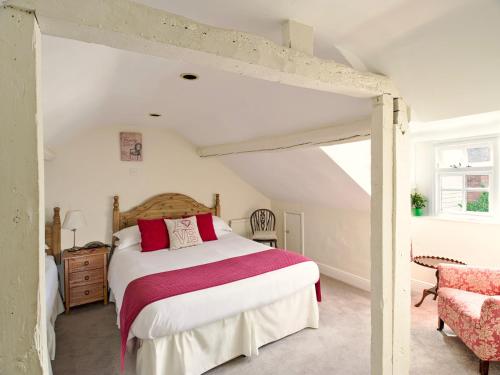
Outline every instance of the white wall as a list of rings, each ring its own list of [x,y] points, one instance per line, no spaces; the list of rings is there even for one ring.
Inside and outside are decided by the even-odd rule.
[[[426,217],[414,217],[411,224],[413,247],[413,255],[427,255],[442,256],[463,261],[468,264],[481,266],[500,267],[500,226],[498,217],[490,220],[493,222],[476,222],[472,219],[461,217],[454,218],[436,216],[435,181],[435,143],[446,141],[452,141],[451,136],[460,134],[460,140],[479,135],[473,128],[469,127],[467,133],[450,131],[446,133],[436,133],[427,136],[422,140],[418,139],[412,146],[413,152],[413,177],[412,186],[428,198],[428,206],[425,210]],[[434,271],[414,264],[412,270],[412,278],[428,282],[435,282]],[[497,191],[500,184],[500,174],[497,169],[495,182]],[[493,135],[496,129],[490,129],[490,134],[486,133],[481,134],[484,138]],[[492,206],[498,205],[492,198],[491,202]],[[498,212],[498,207],[492,207],[493,212]],[[498,154],[496,159],[497,165],[500,161]]]
[[[460,260],[470,265],[493,267],[500,267],[500,224],[494,224],[465,222],[446,220],[433,217],[416,217],[412,219],[411,226],[413,245],[413,255],[423,254],[428,255],[442,256],[454,259]],[[417,265],[413,264],[412,277],[419,280],[435,283],[434,271]]]
[[[154,128],[129,128],[118,126],[104,126],[91,129],[77,135],[63,145],[52,147],[56,155],[55,160],[45,162],[46,204],[47,220],[51,215],[53,206],[61,206],[63,218],[68,209],[82,209],[89,225],[77,232],[77,244],[82,245],[90,241],[98,240],[109,243],[112,230],[112,197],[117,193],[120,197],[120,210],[126,210],[157,194],[168,192],[176,192],[186,194],[207,205],[212,207],[215,193],[221,193],[222,217],[227,220],[233,218],[248,217],[255,208],[270,208],[270,200],[241,179],[233,172],[216,159],[202,159],[197,156],[194,146],[170,130]],[[119,142],[119,131],[138,131],[143,134],[143,162],[130,162],[120,161]],[[72,246],[72,233],[63,229],[63,249]]]
[[[369,288],[370,270],[370,211],[360,211],[307,204],[299,204],[273,200],[272,208],[277,218],[277,228],[279,239],[279,246],[283,246],[283,214],[286,209],[297,212],[304,212],[305,255],[311,258],[319,264],[322,272],[365,289]]]

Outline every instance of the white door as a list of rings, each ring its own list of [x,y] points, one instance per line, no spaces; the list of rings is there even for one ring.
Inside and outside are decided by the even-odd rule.
[[[285,249],[299,253],[304,255],[304,213],[298,212],[284,211],[284,245]]]

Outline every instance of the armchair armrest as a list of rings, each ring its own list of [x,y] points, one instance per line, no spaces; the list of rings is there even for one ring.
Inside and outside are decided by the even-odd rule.
[[[486,268],[447,264],[438,264],[439,278],[439,288],[453,288],[492,296],[496,295],[500,295],[500,269]]]
[[[481,327],[486,328],[489,332],[498,337],[500,337],[500,296],[493,296],[486,299],[483,303],[481,310]]]

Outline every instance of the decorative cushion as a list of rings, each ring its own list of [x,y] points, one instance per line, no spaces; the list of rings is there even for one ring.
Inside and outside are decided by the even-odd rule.
[[[166,249],[170,247],[170,242],[169,237],[165,223],[164,219],[153,219],[149,220],[145,219],[138,219],[138,225],[141,235],[141,243],[142,251],[145,252]]]
[[[255,231],[252,237],[253,240],[276,240],[277,238],[277,236],[276,231]]]
[[[232,232],[232,229],[224,220],[217,216],[212,216],[213,223],[214,229],[215,232],[217,237],[220,237],[225,234]]]
[[[137,224],[123,229],[113,234],[113,236],[119,239],[119,243],[117,249],[121,249],[137,244],[141,243],[141,233]]]
[[[170,239],[170,249],[175,250],[181,248],[198,245],[203,242],[199,232],[197,224],[197,220],[195,216],[190,216],[192,217],[178,219],[174,220],[164,219],[168,230],[168,234]]]
[[[217,240],[218,238],[215,232],[212,215],[210,212],[205,214],[200,214],[196,215],[196,219],[199,233],[203,241],[210,241]]]

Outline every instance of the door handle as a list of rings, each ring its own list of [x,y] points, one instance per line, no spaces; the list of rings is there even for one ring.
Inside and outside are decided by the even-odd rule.
[[[285,233],[288,234],[291,232],[289,230],[285,230]]]

